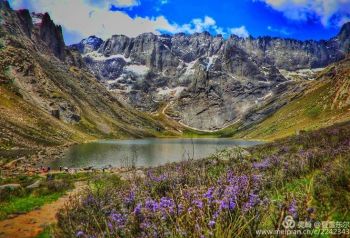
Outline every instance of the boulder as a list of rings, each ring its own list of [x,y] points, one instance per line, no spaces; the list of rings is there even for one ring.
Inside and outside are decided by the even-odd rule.
[[[40,186],[41,182],[41,180],[37,180],[37,181],[30,185],[25,188],[30,189],[38,188]]]
[[[16,190],[21,188],[21,185],[19,184],[4,184],[6,185],[1,185],[0,187],[0,191],[7,190],[5,189],[10,190]]]

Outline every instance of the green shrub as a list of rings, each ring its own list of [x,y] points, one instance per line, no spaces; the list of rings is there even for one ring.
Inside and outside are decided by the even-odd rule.
[[[307,116],[312,119],[314,119],[318,118],[322,111],[322,108],[321,107],[317,105],[318,106],[311,107],[313,108],[308,108],[306,111],[306,116]]]

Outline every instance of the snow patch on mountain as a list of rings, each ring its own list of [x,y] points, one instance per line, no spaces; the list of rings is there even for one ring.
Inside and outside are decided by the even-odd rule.
[[[208,63],[206,69],[206,71],[210,71],[209,70],[211,66],[218,57],[217,55],[212,55],[214,56],[208,57]]]
[[[157,91],[158,94],[164,96],[171,96],[178,97],[180,94],[186,87],[177,86],[179,87],[171,88],[166,87],[164,88],[158,88]]]
[[[126,71],[132,72],[138,75],[146,75],[149,71],[150,70],[147,66],[141,65],[127,65],[125,68]]]
[[[104,55],[95,51],[93,52],[88,53],[82,56],[85,58],[88,57],[95,61],[103,61],[115,59],[122,59],[126,62],[130,62],[131,60],[130,58],[126,58],[125,56],[120,54],[112,55],[107,57]]]

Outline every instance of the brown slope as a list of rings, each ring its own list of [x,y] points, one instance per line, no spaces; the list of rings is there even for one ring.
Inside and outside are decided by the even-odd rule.
[[[108,92],[82,65],[78,55],[66,49],[62,49],[62,41],[64,45],[60,27],[53,24],[48,15],[44,14],[42,23],[34,26],[29,12],[25,10],[17,11],[10,10],[7,1],[0,1],[0,16],[1,20],[0,35],[0,120],[0,149],[9,149],[17,146],[30,148],[39,146],[56,145],[66,143],[83,141],[96,138],[116,138],[153,136],[163,129],[161,125],[146,115],[119,103],[117,99]]]

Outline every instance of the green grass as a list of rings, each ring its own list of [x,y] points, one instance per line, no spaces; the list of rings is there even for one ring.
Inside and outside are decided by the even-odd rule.
[[[51,238],[53,237],[52,234],[50,227],[45,227],[45,229],[37,236],[35,237],[38,238]]]
[[[7,216],[11,214],[20,213],[24,213],[29,212],[48,203],[55,201],[59,198],[65,193],[63,192],[59,192],[57,193],[53,193],[53,194],[34,196],[36,195],[31,195],[27,197],[19,197],[11,199],[10,201],[5,203],[1,204],[0,209],[0,220],[6,219]]]
[[[281,188],[272,192],[271,197],[273,200],[282,201],[286,198],[286,194],[293,194],[299,197],[301,197],[305,195],[305,191],[309,191],[312,186],[313,181],[312,179],[312,175],[311,175],[298,179],[296,179],[292,181],[287,183]]]
[[[305,114],[309,117],[313,119],[318,118],[322,111],[322,110],[321,106],[317,105],[317,106],[309,108],[305,111]]]
[[[45,204],[53,202],[65,194],[69,190],[74,188],[73,183],[76,181],[86,180],[90,177],[87,173],[67,174],[62,173],[60,174],[54,174],[54,179],[47,181],[44,179],[37,176],[25,176],[23,175],[12,178],[4,179],[0,179],[0,184],[5,184],[14,183],[22,185],[20,189],[10,190],[3,190],[0,197],[0,220],[6,219],[9,215],[19,213],[26,213],[31,211],[44,205]],[[39,180],[41,181],[39,188],[30,189],[26,189],[27,186],[32,184]]]

